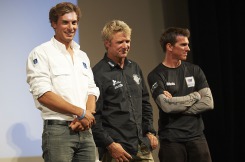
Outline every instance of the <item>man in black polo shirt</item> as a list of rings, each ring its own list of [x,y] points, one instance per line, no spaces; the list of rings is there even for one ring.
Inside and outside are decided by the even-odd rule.
[[[95,114],[96,124],[92,127],[94,139],[103,162],[122,161],[135,161],[154,162],[151,151],[158,146],[158,140],[155,136],[155,131],[153,127],[153,116],[152,107],[149,101],[149,96],[140,67],[134,62],[128,59],[127,56],[130,49],[131,35],[131,29],[125,22],[118,20],[114,20],[107,23],[102,30],[102,37],[106,51],[104,58],[93,67],[95,81],[100,90],[100,96],[96,105],[96,112]]]

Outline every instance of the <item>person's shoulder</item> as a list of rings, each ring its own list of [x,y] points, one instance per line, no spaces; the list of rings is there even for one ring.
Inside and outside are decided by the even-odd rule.
[[[44,42],[34,47],[31,51],[31,53],[44,51],[44,49],[50,46],[50,41],[46,41],[48,42]]]
[[[49,41],[45,41],[47,42],[44,42],[36,46],[35,48],[39,48],[50,45],[51,42]]]
[[[139,66],[139,64],[135,61],[131,59],[126,58],[128,59],[127,60],[129,64]]]
[[[127,59],[128,63],[129,66],[130,64],[130,66],[141,70],[141,65],[135,61],[131,59]]]
[[[152,73],[156,73],[161,70],[163,66],[162,65],[160,62],[157,66],[153,67],[153,68],[149,73],[149,74]]]
[[[199,74],[203,73],[203,71],[201,67],[197,64],[188,62],[182,62],[182,67],[181,65],[182,69],[183,69],[183,68],[189,71],[192,71],[194,75],[195,74]]]
[[[161,75],[163,71],[163,67],[161,63],[160,63],[152,69],[148,74],[147,77],[148,79],[152,78],[157,75],[157,77],[160,73]]]
[[[196,65],[194,63],[186,61],[181,61],[181,65],[182,64],[190,66]]]
[[[100,61],[95,64],[92,68],[93,72],[96,73],[103,73],[101,72],[105,70],[106,63],[107,64],[105,60],[103,59],[100,60]]]
[[[200,68],[200,66],[194,63],[188,62],[186,61],[182,61],[182,65],[183,65],[187,67],[196,68]]]

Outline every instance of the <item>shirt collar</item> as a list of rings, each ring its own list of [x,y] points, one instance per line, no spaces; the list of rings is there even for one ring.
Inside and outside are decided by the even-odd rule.
[[[56,48],[63,51],[66,51],[66,48],[64,44],[58,41],[54,38],[54,35],[51,39],[51,41],[55,47]],[[76,42],[72,40],[71,47],[75,50],[76,50],[80,49],[80,45],[76,43]]]
[[[105,53],[104,58],[104,60],[108,63],[111,68],[119,67],[119,65],[109,58],[107,57],[107,53]],[[126,65],[131,64],[131,61],[126,58],[125,59],[124,66],[128,66]]]

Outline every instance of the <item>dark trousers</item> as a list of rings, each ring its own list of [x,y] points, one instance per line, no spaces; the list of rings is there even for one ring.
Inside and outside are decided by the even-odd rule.
[[[210,153],[208,145],[206,139],[201,137],[198,139],[186,142],[171,142],[164,140],[160,140],[160,147],[158,156],[160,161],[161,162],[212,162]]]

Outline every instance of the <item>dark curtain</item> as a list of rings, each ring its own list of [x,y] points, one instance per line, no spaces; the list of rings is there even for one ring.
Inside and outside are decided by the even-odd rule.
[[[245,51],[243,51],[245,48],[245,30],[243,25],[245,20],[244,15],[244,6],[241,1],[231,0],[224,0],[220,1],[216,0],[207,0],[203,1],[197,0],[188,0],[189,21],[190,25],[191,37],[190,39],[193,58],[193,63],[200,65],[205,73],[214,97],[214,111],[204,112],[203,116],[205,124],[205,133],[208,141],[212,156],[214,162],[235,162],[244,161],[245,151],[245,135],[244,131],[245,125],[245,115],[244,117],[245,108],[244,104],[245,100],[245,83],[243,82],[245,65],[244,59]]]

